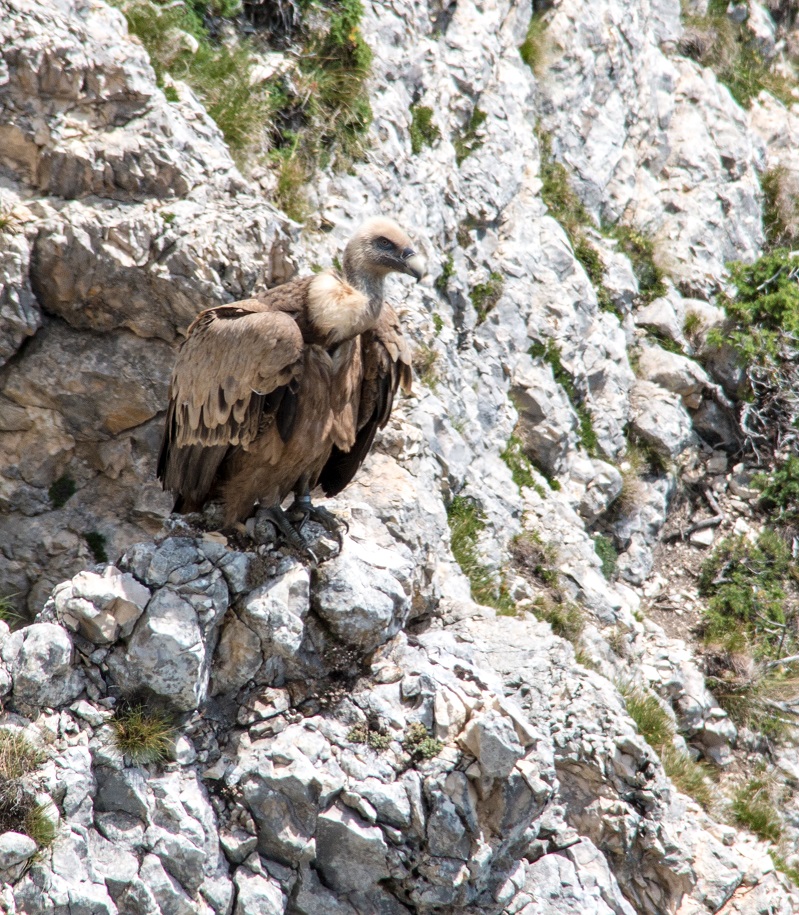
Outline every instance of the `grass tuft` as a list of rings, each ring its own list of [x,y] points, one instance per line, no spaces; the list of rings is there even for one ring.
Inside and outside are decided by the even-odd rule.
[[[104,535],[96,531],[85,532],[83,537],[96,563],[103,563],[108,562],[108,557],[106,549],[106,539]]]
[[[37,771],[45,761],[45,754],[31,743],[23,733],[7,729],[0,729],[0,832],[12,831],[24,833],[34,840],[39,848],[47,847],[54,841],[55,831],[45,808],[36,800],[34,780]]]
[[[533,466],[524,451],[523,443],[514,433],[509,439],[505,448],[500,456],[511,471],[513,480],[517,487],[535,487],[535,481],[532,474]]]
[[[692,798],[706,810],[712,807],[715,799],[713,787],[709,780],[710,771],[707,766],[697,762],[688,754],[674,746],[675,731],[673,722],[655,694],[647,690],[621,683],[619,689],[625,701],[628,713],[637,726],[639,731],[649,745],[658,753],[666,773],[678,789]]]
[[[421,383],[434,392],[437,390],[440,377],[436,367],[439,361],[440,355],[436,350],[426,344],[422,344],[416,348],[413,358],[413,366]]]
[[[126,704],[118,708],[111,722],[118,749],[136,765],[163,762],[167,757],[175,738],[175,731],[169,716],[164,712],[147,708],[141,703]]]
[[[594,549],[602,564],[601,569],[603,574],[606,579],[611,579],[615,572],[618,559],[618,553],[611,539],[601,534],[594,534],[593,539]]]
[[[515,614],[515,605],[503,584],[496,581],[495,577],[482,561],[478,549],[478,540],[480,532],[485,529],[484,515],[474,500],[464,496],[455,496],[447,509],[447,514],[451,535],[451,547],[453,554],[461,569],[469,580],[473,599],[480,604],[492,607],[503,614]]]
[[[784,828],[772,795],[774,786],[765,777],[753,777],[734,794],[731,807],[736,823],[752,832],[761,840],[777,844],[783,839]]]
[[[606,234],[617,241],[620,249],[629,259],[639,287],[639,299],[643,305],[667,294],[663,272],[654,261],[654,242],[639,230],[627,225],[618,224],[606,230]]]

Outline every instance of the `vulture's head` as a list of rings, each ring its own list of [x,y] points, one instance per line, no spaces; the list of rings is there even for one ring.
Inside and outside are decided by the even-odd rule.
[[[392,272],[403,273],[414,277],[418,282],[424,275],[426,266],[423,258],[416,253],[407,234],[392,220],[380,216],[369,220],[360,227],[346,246],[343,263],[345,274],[373,278],[382,278]]]

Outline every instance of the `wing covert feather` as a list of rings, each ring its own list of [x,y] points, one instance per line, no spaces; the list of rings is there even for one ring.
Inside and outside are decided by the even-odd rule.
[[[265,309],[263,303],[251,303],[259,310],[249,310],[247,302],[231,306],[223,306],[203,312],[189,329],[189,334],[178,356],[170,385],[170,401],[174,404],[175,444],[179,447],[196,444],[213,445],[226,444],[248,446],[258,433],[264,398],[277,389],[290,384],[298,377],[302,364],[303,339],[297,323],[286,314]]]

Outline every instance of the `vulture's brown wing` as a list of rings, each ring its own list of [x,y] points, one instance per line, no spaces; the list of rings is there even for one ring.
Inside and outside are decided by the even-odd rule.
[[[191,326],[177,359],[170,386],[170,399],[158,467],[158,475],[165,489],[179,493],[178,508],[191,510],[200,506],[210,491],[220,464],[230,447],[239,446],[246,449],[258,434],[266,417],[273,417],[282,438],[286,440],[291,432],[296,404],[293,390],[302,365],[303,339],[296,321],[287,314],[271,310],[263,301],[248,300],[203,311]]]
[[[321,473],[318,482],[328,496],[336,495],[349,484],[371,448],[377,429],[386,425],[391,412],[395,393],[400,383],[406,393],[410,393],[412,378],[410,350],[403,336],[397,315],[392,307],[386,304],[374,329],[361,335],[362,381],[358,392],[359,400],[356,440],[348,452],[334,446],[330,456]]]

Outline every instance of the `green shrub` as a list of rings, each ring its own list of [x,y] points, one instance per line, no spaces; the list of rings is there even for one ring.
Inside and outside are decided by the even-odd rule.
[[[760,504],[762,508],[769,512],[772,522],[782,523],[795,522],[799,519],[799,457],[791,455],[769,474],[757,474],[752,481],[753,485],[761,490]]]
[[[706,810],[713,806],[714,792],[708,777],[709,769],[704,765],[693,760],[690,755],[674,746],[675,731],[672,720],[655,695],[647,690],[621,683],[619,689],[625,701],[628,713],[649,745],[658,753],[666,773],[680,791],[690,796]]]
[[[433,110],[427,106],[413,105],[410,110],[412,118],[409,132],[413,154],[419,154],[424,146],[432,147],[440,138],[441,134],[439,128],[432,122]]]
[[[703,565],[699,580],[699,591],[707,600],[703,613],[703,626],[706,640],[721,644],[729,650],[744,650],[751,645],[762,655],[772,655],[780,650],[785,654],[793,638],[786,631],[786,587],[796,578],[797,570],[788,544],[774,531],[765,528],[754,544],[744,536],[726,537]]]
[[[402,741],[402,746],[411,757],[414,763],[424,760],[431,759],[439,754],[443,748],[442,742],[430,736],[422,722],[412,722],[406,729],[405,735]]]
[[[131,32],[139,37],[149,54],[159,85],[163,87],[167,73],[190,84],[220,128],[240,165],[263,149],[279,176],[276,203],[286,207],[289,215],[302,218],[307,206],[301,189],[318,167],[333,163],[343,169],[362,154],[372,115],[365,86],[371,66],[371,53],[359,28],[363,9],[360,0],[328,0],[313,4],[314,16],[308,16],[295,37],[300,47],[292,70],[253,85],[250,78],[256,61],[251,41],[241,37],[229,43],[218,42],[204,23],[205,12],[230,18],[239,7],[230,0],[215,3],[193,2],[188,5],[130,0],[115,0],[124,12]],[[195,37],[199,46],[196,53],[174,38],[179,30]],[[177,94],[167,88],[168,96],[177,101]]]
[[[48,493],[49,498],[54,509],[60,509],[72,496],[76,491],[76,485],[73,479],[66,475],[62,475],[59,479],[54,482],[49,488]]]
[[[170,718],[166,713],[160,710],[151,709],[140,703],[123,703],[118,708],[111,722],[118,749],[136,765],[161,762],[166,759],[175,739],[175,731]]]
[[[348,732],[347,738],[352,742],[365,744],[377,751],[383,750],[389,747],[391,742],[391,737],[365,725],[357,725]]]
[[[96,531],[90,531],[83,534],[85,541],[96,563],[103,563],[108,562],[108,557],[106,549],[106,539],[104,535]]]
[[[455,274],[453,255],[449,254],[443,263],[441,272],[434,282],[435,289],[442,295],[446,292],[450,280]],[[434,315],[433,319],[435,324],[436,318],[441,321],[440,316]]]

